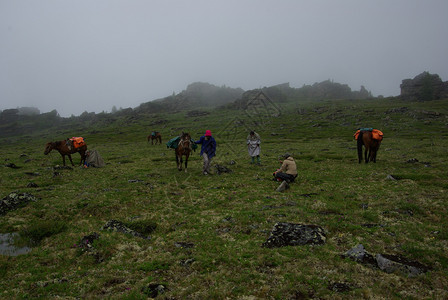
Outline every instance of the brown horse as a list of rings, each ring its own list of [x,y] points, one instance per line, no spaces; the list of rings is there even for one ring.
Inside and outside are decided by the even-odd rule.
[[[75,148],[71,142],[70,140],[61,140],[63,141],[50,142],[45,145],[45,149],[44,154],[46,155],[52,151],[53,149],[58,151],[61,155],[63,159],[63,164],[65,167],[65,155],[67,155],[72,165],[73,166],[75,165],[74,164],[70,155],[79,152],[81,156],[81,160],[80,165],[84,164],[86,159],[86,155],[87,145],[85,144],[79,148]]]
[[[360,130],[358,138],[357,136],[357,143],[358,155],[359,163],[361,163],[363,158],[362,148],[364,144],[365,150],[364,154],[365,158],[365,163],[368,163],[370,161],[376,163],[376,160],[377,152],[380,146],[382,140],[374,139],[371,131],[364,131]]]
[[[177,167],[179,171],[182,171],[183,156],[185,156],[185,172],[187,172],[188,159],[190,155],[192,148],[192,143],[191,137],[189,133],[185,133],[183,132],[180,138],[177,148],[175,149],[175,153],[176,157]]]
[[[152,146],[154,144],[153,141],[156,140],[155,142],[156,146],[158,142],[160,145],[162,142],[162,138],[160,133],[158,132],[155,132],[151,133],[151,135],[148,135],[147,139],[149,143],[150,139],[151,141]]]

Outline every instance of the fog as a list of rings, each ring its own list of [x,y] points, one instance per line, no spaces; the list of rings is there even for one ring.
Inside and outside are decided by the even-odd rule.
[[[125,108],[180,92],[191,83],[199,81],[247,90],[289,82],[293,88],[329,79],[339,83],[348,84],[352,90],[359,90],[362,84],[374,95],[399,96],[401,80],[412,78],[424,71],[439,74],[444,81],[448,81],[448,23],[446,19],[448,0],[379,0],[371,1],[349,0],[277,0],[228,0],[224,1],[206,0],[177,1],[163,0],[53,0],[0,0],[0,109],[33,106],[44,112],[56,109],[61,116],[79,115],[83,112],[110,112],[113,106]]]

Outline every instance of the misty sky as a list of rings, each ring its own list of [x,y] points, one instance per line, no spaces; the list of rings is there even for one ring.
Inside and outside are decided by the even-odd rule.
[[[442,0],[253,0],[67,0],[0,0],[0,109],[33,106],[45,112],[56,109],[61,116],[79,115],[83,112],[110,112],[113,106],[119,108],[136,107],[141,103],[184,91],[188,84],[198,81],[248,90],[288,82],[293,88],[329,79],[348,85],[355,91],[363,84],[373,95],[398,96],[402,79],[414,77],[424,71],[439,74],[443,81],[448,81],[448,0]]]

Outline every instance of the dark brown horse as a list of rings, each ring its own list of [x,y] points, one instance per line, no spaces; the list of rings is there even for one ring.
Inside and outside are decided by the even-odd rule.
[[[84,164],[86,159],[86,154],[87,146],[85,143],[83,146],[76,148],[73,145],[70,140],[61,140],[63,141],[50,142],[45,145],[45,149],[44,154],[46,155],[52,151],[53,149],[58,151],[61,155],[63,159],[63,164],[65,167],[65,156],[67,155],[72,165],[73,166],[75,165],[74,164],[70,155],[79,152],[81,156],[81,160],[80,165]]]
[[[162,142],[162,138],[160,133],[158,132],[153,132],[153,134],[152,132],[150,136],[149,134],[147,138],[148,142],[151,140],[151,144],[153,144],[153,141],[156,140],[155,142],[156,146],[158,142],[160,145]]]
[[[178,145],[175,150],[176,157],[177,167],[179,171],[182,171],[183,156],[185,156],[185,172],[187,172],[188,159],[192,150],[192,143],[191,137],[189,133],[185,133],[183,132],[180,138]]]
[[[365,149],[364,154],[365,159],[365,163],[368,163],[370,161],[376,163],[376,160],[377,152],[380,146],[381,142],[381,140],[372,138],[374,137],[371,131],[363,131],[361,130],[357,138],[357,146],[359,163],[361,163],[363,158],[362,147],[364,146]]]

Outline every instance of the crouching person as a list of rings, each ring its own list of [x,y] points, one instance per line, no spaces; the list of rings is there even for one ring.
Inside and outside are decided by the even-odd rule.
[[[281,192],[289,188],[289,183],[293,182],[297,176],[297,169],[296,164],[292,156],[288,153],[286,153],[283,157],[285,158],[284,159],[280,168],[276,171],[274,173],[275,180],[283,182],[280,185],[277,189],[277,191]]]

